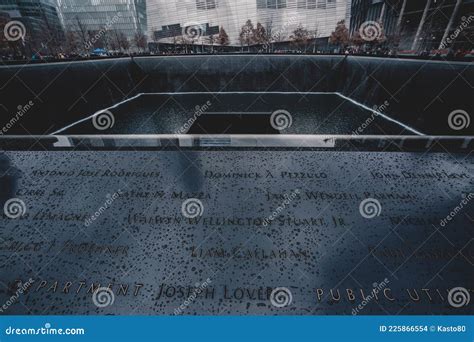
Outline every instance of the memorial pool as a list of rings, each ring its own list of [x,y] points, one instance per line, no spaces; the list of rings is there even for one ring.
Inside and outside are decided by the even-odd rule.
[[[146,93],[140,94],[97,112],[54,133],[74,135],[83,134],[187,134],[330,134],[349,135],[353,134],[368,135],[420,135],[420,132],[397,120],[391,118],[383,113],[383,109],[375,106],[371,108],[337,92],[224,92],[220,93],[210,92],[194,92],[178,93]],[[94,117],[106,112],[113,118],[113,125],[101,131],[94,126]],[[276,112],[285,112],[290,122],[281,130],[273,128],[271,116]]]

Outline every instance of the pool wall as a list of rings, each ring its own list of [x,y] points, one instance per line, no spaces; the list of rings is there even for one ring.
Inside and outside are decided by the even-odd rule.
[[[471,63],[397,59],[392,59],[368,57],[356,57],[350,56],[343,62],[338,89],[345,95],[357,101],[370,106],[384,107],[384,113],[427,134],[434,135],[474,135],[474,129],[472,125],[463,130],[457,131],[450,128],[448,124],[448,115],[455,110],[465,110],[474,120],[474,103],[473,99],[474,73],[474,67]]]
[[[473,113],[472,82],[474,78],[474,67],[469,63],[390,59],[352,56],[258,55],[221,55],[201,56],[165,56],[128,58],[48,64],[0,66],[0,128],[3,134],[43,134],[52,132],[139,93],[153,92],[246,91],[338,92],[370,107],[383,107],[383,112],[427,134],[440,135],[472,135],[472,126],[460,131],[449,129],[447,117],[454,110],[460,109]]]

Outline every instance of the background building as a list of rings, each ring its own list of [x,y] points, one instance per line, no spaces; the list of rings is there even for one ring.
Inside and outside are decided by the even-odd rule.
[[[103,48],[110,51],[115,50],[132,50],[137,48],[135,40],[139,39],[146,40],[145,36],[147,31],[146,0],[58,0],[60,8],[60,16],[66,31],[66,39],[71,48],[77,46],[80,50],[80,42],[85,42],[85,50],[89,50],[92,48]]]
[[[300,25],[314,37],[328,37],[336,26],[337,22],[343,19],[348,19],[348,1],[343,0],[206,0],[147,0],[149,39],[156,42],[171,42],[192,27],[197,28],[201,31],[201,41],[206,37],[218,33],[220,28],[224,28],[232,45],[238,45],[242,43],[239,37],[241,31],[247,20],[251,20],[255,28],[259,22],[267,33],[272,36],[274,41],[284,41],[289,39],[295,29]]]
[[[429,50],[450,47],[454,49],[463,48],[472,48],[474,15],[474,0],[420,0],[416,1],[408,0],[352,0],[350,31],[352,35],[359,30],[362,24],[367,21],[376,21],[380,23],[388,43],[395,45],[402,50]]]
[[[3,25],[10,21],[19,21],[25,26],[24,39],[15,43],[28,55],[36,53],[45,55],[58,53],[64,40],[64,32],[60,20],[56,0],[0,0],[0,14],[2,18]]]

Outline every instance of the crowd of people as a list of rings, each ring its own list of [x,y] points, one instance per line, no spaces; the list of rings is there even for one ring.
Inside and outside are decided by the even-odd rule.
[[[231,47],[190,46],[186,47],[178,45],[174,46],[165,46],[153,49],[143,52],[106,52],[99,53],[91,52],[87,54],[73,54],[61,53],[44,55],[40,53],[35,53],[29,58],[23,55],[20,56],[9,54],[0,55],[1,62],[19,63],[42,62],[55,62],[69,60],[82,60],[106,58],[137,57],[141,56],[164,55],[170,56],[175,55],[204,54],[296,54],[319,55],[356,55],[380,57],[398,57],[453,60],[474,60],[474,50],[469,51],[464,49],[426,50],[417,51],[411,50],[399,50],[387,47],[383,47],[365,48],[363,49],[352,47],[328,49],[298,48],[293,47],[268,49],[257,46],[247,47]]]

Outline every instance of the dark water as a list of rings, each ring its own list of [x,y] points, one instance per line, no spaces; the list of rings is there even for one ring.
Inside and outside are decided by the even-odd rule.
[[[108,110],[113,116],[113,126],[104,130],[95,128],[91,119],[76,124],[60,132],[70,134],[173,134],[177,133],[204,134],[340,134],[346,135],[356,133],[362,135],[411,135],[415,133],[406,129],[400,124],[391,121],[336,94],[257,93],[200,93],[198,94],[145,94]],[[277,111],[290,113],[291,125],[285,124],[285,130],[276,129],[271,123],[272,114]]]

